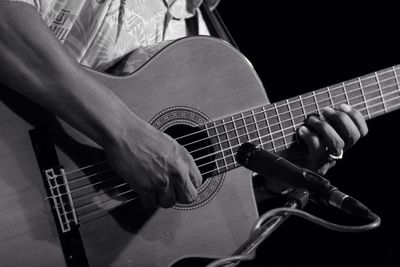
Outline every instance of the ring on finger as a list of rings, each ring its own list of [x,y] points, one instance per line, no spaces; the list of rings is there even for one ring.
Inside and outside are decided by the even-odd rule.
[[[339,153],[335,155],[336,154],[328,153],[328,161],[339,160],[343,158],[343,153],[344,153],[343,149],[340,149]]]

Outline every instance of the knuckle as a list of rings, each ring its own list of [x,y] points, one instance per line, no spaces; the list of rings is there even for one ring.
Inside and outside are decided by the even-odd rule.
[[[321,122],[319,125],[321,131],[325,133],[329,132],[331,128],[328,123],[324,122]]]
[[[345,146],[345,142],[342,140],[337,140],[334,145],[335,150],[336,151],[334,152],[338,154]]]
[[[169,187],[169,179],[165,177],[161,177],[163,178],[158,178],[155,182],[155,184],[156,188],[164,191]]]
[[[316,136],[310,136],[310,143],[311,147],[315,150],[319,149],[321,147],[320,143],[321,143],[319,138]]]
[[[361,136],[360,132],[358,131],[353,131],[350,135],[349,140],[350,138],[350,140],[353,144],[359,140]]]

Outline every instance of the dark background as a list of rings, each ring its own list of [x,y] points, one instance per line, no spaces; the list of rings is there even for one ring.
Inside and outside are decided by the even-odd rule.
[[[337,1],[251,1],[241,4],[246,1],[233,1],[223,0],[218,9],[243,54],[250,59],[263,82],[271,102],[274,102],[340,82],[400,63],[400,45],[398,41],[400,33],[400,10],[398,5],[381,1],[373,3],[363,2],[342,3]],[[257,260],[245,266],[400,266],[399,221],[400,201],[398,168],[400,164],[398,155],[400,147],[398,128],[400,111],[397,111],[368,121],[370,131],[367,137],[359,141],[327,175],[335,186],[360,200],[382,218],[382,225],[377,229],[370,232],[353,234],[334,232],[293,217],[289,218],[257,251]],[[305,210],[329,220],[346,224],[358,224],[359,220],[330,209],[315,206],[310,203]],[[270,207],[261,206],[259,210],[264,211]]]

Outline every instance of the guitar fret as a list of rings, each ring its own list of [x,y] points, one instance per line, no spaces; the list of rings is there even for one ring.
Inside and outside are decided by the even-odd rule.
[[[314,90],[313,93],[312,91],[313,96],[317,109],[318,114],[320,114],[321,110],[320,112],[319,104],[317,100],[317,98]]]
[[[343,92],[344,89],[339,85],[335,85],[337,86],[330,86],[330,93],[332,97],[332,99],[333,107],[337,107],[337,105],[339,105],[344,102],[346,102],[346,98],[344,93]]]
[[[221,153],[222,161],[221,159],[217,160],[217,165],[219,172],[223,172],[226,171],[227,161],[226,163],[226,158],[224,153],[225,149],[224,151],[223,141],[220,136],[219,125],[216,125],[216,127],[217,137]],[[223,121],[222,122],[223,124]]]
[[[205,126],[206,130],[211,138],[210,138],[212,145],[212,146],[214,149],[216,145],[221,151],[221,149],[218,134],[217,129],[215,123],[215,121],[211,122],[212,126],[208,128],[208,124],[205,124]],[[219,152],[215,153],[215,164],[217,169],[217,173],[220,173],[220,170],[218,162],[219,161],[218,156]],[[214,140],[216,139],[217,141],[215,142]],[[215,134],[213,133],[214,131],[215,133]]]
[[[284,146],[287,148],[289,147],[289,143],[287,140],[292,131],[291,132],[292,125],[293,127],[292,119],[287,99],[283,101],[279,102],[279,104],[277,108],[277,112],[281,129],[283,142],[284,142]]]
[[[240,113],[244,126],[243,125],[245,133],[244,139],[246,143],[247,142],[251,139],[250,138],[249,133],[248,132],[246,120],[245,121],[244,116],[242,112],[241,115]]]
[[[374,72],[376,79],[376,80],[379,90],[380,95],[382,100],[384,111],[386,113],[388,113],[388,111],[385,103],[383,94],[379,79],[377,72]]]
[[[344,81],[343,83],[342,81],[341,86],[343,90],[346,101],[346,104],[350,105],[349,98],[346,91]]]
[[[289,112],[290,121],[291,123],[291,127],[289,127],[288,131],[291,131],[289,135],[286,137],[289,139],[288,143],[297,142],[296,135],[296,123],[294,119],[294,115],[290,106],[290,104],[289,100],[287,100],[287,104]]]
[[[264,105],[262,108],[262,115],[263,117],[261,121],[264,123],[265,123],[265,125],[260,131],[261,138],[262,142],[262,148],[267,150],[269,151],[273,150],[273,145],[270,127],[269,126],[268,118],[265,107]],[[262,133],[265,132],[265,134]]]
[[[394,65],[392,68],[393,70],[396,83],[397,90],[399,91],[400,94],[400,86],[398,78],[396,71],[396,69]]]
[[[332,97],[329,87],[326,87],[328,95],[328,98],[330,102],[330,106],[333,108],[335,108]]]
[[[277,152],[275,144],[273,135],[272,133],[274,132],[272,128],[271,129],[271,125],[270,123],[268,114],[266,112],[266,117],[268,124],[269,131],[271,139],[270,142],[272,146],[272,150],[275,152]]]
[[[293,123],[293,125],[297,126],[298,125],[303,124],[305,119],[306,119],[306,115],[305,115],[300,96],[298,96],[288,100],[289,102],[290,113],[292,117]]]
[[[295,128],[296,123],[295,122],[293,117],[294,117],[292,113],[292,109],[291,111],[289,100],[286,100],[287,104],[289,108],[289,113],[291,122],[294,128]]]
[[[279,116],[278,111],[276,107],[276,103],[273,103],[272,105],[273,109],[269,112],[272,113],[272,116],[268,118],[268,120],[270,123],[271,135],[271,139],[273,144],[274,150],[274,152],[277,152],[277,150],[280,146],[279,144],[279,140],[282,136],[283,135],[281,131],[282,131],[282,127]],[[272,120],[272,124],[271,122]]]
[[[257,123],[257,120],[256,119],[254,110],[250,111],[252,112],[252,116],[254,117],[254,121],[256,129],[257,136],[258,138],[257,137],[259,144],[257,145],[262,145],[262,143],[260,131],[259,127]]]
[[[307,115],[307,113],[304,106],[302,95],[299,95],[300,100],[301,104],[301,109],[302,107],[303,112],[305,115],[306,117]]]
[[[364,90],[360,90],[362,91],[363,102],[364,100],[365,105],[365,109],[367,114],[367,118],[370,119],[371,117],[371,115],[369,111],[368,104],[365,94]],[[363,89],[363,88],[360,77],[358,77],[358,83],[361,89]],[[364,113],[363,115],[365,116]],[[361,113],[363,113],[362,111]]]
[[[392,68],[390,68],[384,72],[378,72],[379,77],[383,95],[383,99],[386,107],[386,112],[390,112],[391,108],[395,106],[399,105],[400,101],[399,87],[398,80],[395,70]]]
[[[241,139],[240,141],[240,137],[236,124],[236,119],[232,116],[234,130],[238,141],[238,145],[242,144]]]
[[[231,165],[233,163],[235,163],[235,167],[236,167],[236,163],[234,159],[234,153],[232,149],[232,146],[231,141],[229,137],[228,132],[225,121],[226,120],[222,119],[222,123],[224,131],[226,134],[227,142],[228,146],[228,150],[224,150],[228,153],[230,152],[230,153],[227,157],[226,164],[227,167]]]

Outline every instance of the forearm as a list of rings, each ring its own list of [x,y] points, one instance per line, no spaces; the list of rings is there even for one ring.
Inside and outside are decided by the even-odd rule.
[[[136,123],[142,123],[112,92],[89,76],[79,64],[74,61],[47,27],[33,8],[25,4],[19,3],[7,3],[0,3],[0,57],[4,61],[0,65],[0,71],[2,78],[2,83],[40,104],[76,128],[101,145],[105,144],[122,131],[121,127],[126,127],[127,122]]]

